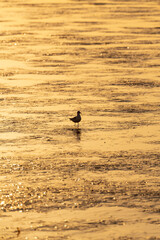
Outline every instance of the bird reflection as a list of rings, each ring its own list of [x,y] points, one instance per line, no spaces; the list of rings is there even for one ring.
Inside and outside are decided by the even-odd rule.
[[[74,128],[76,129],[72,129],[72,131],[76,137],[79,142],[81,139],[81,129],[79,128]]]

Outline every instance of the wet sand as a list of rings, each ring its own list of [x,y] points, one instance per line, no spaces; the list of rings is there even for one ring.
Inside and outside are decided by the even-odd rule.
[[[1,0],[0,5],[1,12],[0,23],[1,27],[0,40],[0,153],[0,239],[40,239],[111,240],[143,239],[158,240],[160,235],[159,225],[160,221],[160,182],[159,177],[160,113],[160,56],[159,52],[160,48],[160,10],[159,1],[105,1],[51,0],[7,1]],[[82,120],[78,129],[70,120],[79,109],[82,113]]]

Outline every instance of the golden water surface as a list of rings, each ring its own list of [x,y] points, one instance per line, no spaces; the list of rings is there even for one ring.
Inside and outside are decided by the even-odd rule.
[[[0,239],[34,239],[111,240],[147,239],[154,240],[160,239],[159,223],[160,201],[159,161],[160,157],[160,46],[160,8],[158,0],[149,1],[86,0],[0,0],[0,7]],[[79,127],[75,126],[68,118],[75,116],[79,109],[83,115]]]

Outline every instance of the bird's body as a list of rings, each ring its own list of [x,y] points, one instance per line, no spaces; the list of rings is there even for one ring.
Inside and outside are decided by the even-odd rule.
[[[82,112],[78,111],[77,114],[78,115],[72,118],[69,119],[75,123],[78,123],[78,125],[81,120],[81,116],[80,113]]]

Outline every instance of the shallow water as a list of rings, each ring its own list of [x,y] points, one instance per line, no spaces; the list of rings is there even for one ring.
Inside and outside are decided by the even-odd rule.
[[[68,239],[159,239],[160,233],[158,226],[160,221],[159,180],[160,108],[160,72],[159,54],[160,46],[160,29],[159,25],[160,15],[159,1],[104,1],[49,0],[43,1],[37,0],[21,1],[1,0],[0,5],[1,12],[0,23],[1,27],[0,38],[0,88],[1,92],[0,101],[0,165],[0,235],[1,239]],[[78,129],[68,118],[75,115],[78,109],[82,112],[82,120]]]

